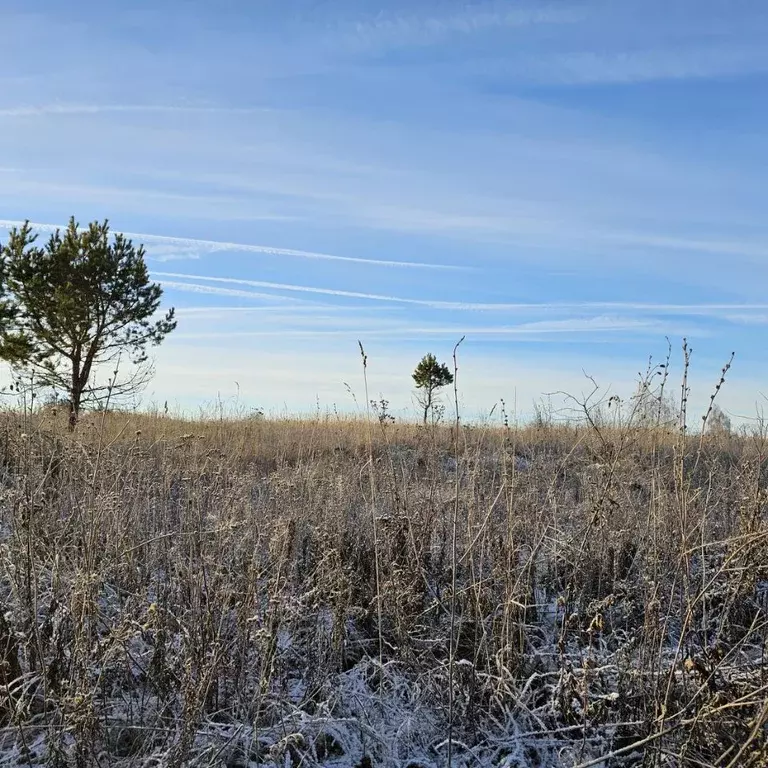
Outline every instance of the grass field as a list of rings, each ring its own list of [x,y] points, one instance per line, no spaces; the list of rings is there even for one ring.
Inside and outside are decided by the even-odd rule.
[[[98,766],[424,766],[764,766],[768,764],[768,518],[768,431],[696,435],[627,418],[509,428],[500,417],[494,425],[429,427],[327,416],[300,420],[236,419],[184,421],[159,415],[124,413],[91,416],[70,436],[59,413],[8,413],[0,418],[0,760],[5,765]]]

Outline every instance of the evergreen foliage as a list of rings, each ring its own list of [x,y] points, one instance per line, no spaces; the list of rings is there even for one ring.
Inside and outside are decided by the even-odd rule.
[[[454,382],[453,375],[445,364],[439,363],[433,354],[428,353],[421,359],[413,373],[412,377],[419,392],[418,396],[419,402],[423,409],[423,421],[426,426],[429,413],[433,407],[437,390]]]
[[[37,237],[28,222],[12,230],[8,241],[1,251],[3,290],[0,320],[2,339],[0,355],[21,370],[33,375],[40,384],[68,394],[70,412],[70,426],[74,428],[83,404],[102,401],[106,398],[134,393],[146,383],[150,372],[147,362],[147,347],[159,344],[176,326],[173,308],[158,318],[162,287],[149,279],[143,246],[136,246],[122,234],[110,235],[108,222],[93,222],[81,230],[73,217],[64,232],[56,230],[42,247],[37,245]],[[108,384],[97,385],[91,380],[98,365],[118,361],[125,354],[135,366],[132,374],[119,381],[117,369]]]

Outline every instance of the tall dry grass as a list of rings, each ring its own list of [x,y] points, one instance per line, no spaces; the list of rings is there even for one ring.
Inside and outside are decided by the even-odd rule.
[[[535,766],[762,766],[768,764],[768,670],[765,656],[768,625],[768,432],[758,425],[750,434],[701,436],[627,417],[565,425],[432,427],[341,418],[181,421],[162,414],[94,414],[69,436],[61,414],[41,412],[0,416],[0,754],[6,765],[98,766],[431,766],[444,765]]]

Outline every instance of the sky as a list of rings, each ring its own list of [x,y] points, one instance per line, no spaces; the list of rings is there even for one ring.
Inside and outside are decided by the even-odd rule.
[[[768,393],[768,363],[763,346],[768,325],[768,137],[768,5],[760,0],[488,1],[420,0],[167,0],[103,1],[1,0],[4,48],[0,80],[0,242],[15,223],[28,219],[43,233],[75,216],[80,223],[104,219],[145,247],[151,274],[164,285],[164,306],[176,306],[179,328],[154,352],[157,372],[144,401],[193,410],[221,401],[283,413],[364,409],[365,391],[358,339],[366,351],[369,399],[385,398],[397,415],[416,414],[410,373],[425,352],[449,363],[459,338],[457,385],[465,414],[488,414],[501,401],[522,418],[553,393],[583,394],[591,389],[591,376],[609,393],[628,394],[649,360],[662,362],[672,342],[672,381],[679,382],[682,338],[692,345],[692,403],[704,406],[731,351],[737,354],[720,402],[735,419],[753,417]]]

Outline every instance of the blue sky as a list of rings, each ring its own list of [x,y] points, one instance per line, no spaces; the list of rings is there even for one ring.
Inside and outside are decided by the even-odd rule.
[[[768,4],[730,0],[523,2],[308,0],[115,2],[3,0],[4,64],[0,74],[0,233],[20,219],[51,225],[105,218],[146,246],[150,267],[179,313],[179,328],[157,353],[157,376],[147,397],[192,408],[220,397],[287,411],[354,407],[346,385],[364,402],[357,338],[368,351],[371,396],[385,395],[397,413],[412,409],[410,370],[427,350],[446,360],[462,334],[460,382],[464,407],[473,414],[488,410],[502,397],[525,413],[543,392],[585,390],[584,371],[624,394],[649,358],[663,359],[668,335],[677,349],[685,334],[694,348],[694,402],[704,402],[731,350],[738,354],[722,403],[733,414],[753,415],[768,373],[762,342],[768,325],[768,140],[764,134],[768,112]]]

